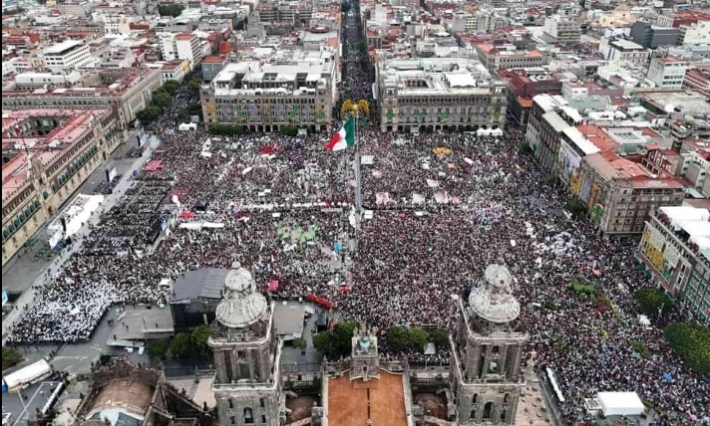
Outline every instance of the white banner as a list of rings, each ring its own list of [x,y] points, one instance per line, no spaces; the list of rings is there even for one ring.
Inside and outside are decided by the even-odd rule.
[[[668,244],[665,250],[664,254],[664,258],[668,263],[671,267],[675,267],[680,259],[680,253],[678,249],[672,244]]]
[[[662,234],[658,231],[654,229],[651,229],[651,232],[649,241],[657,250],[662,251],[665,240]]]

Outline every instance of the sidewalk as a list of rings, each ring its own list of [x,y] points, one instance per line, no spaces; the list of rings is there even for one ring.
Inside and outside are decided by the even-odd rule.
[[[15,303],[15,308],[2,321],[2,342],[4,347],[6,339],[15,323],[21,318],[25,311],[25,305],[29,308],[33,305],[36,292],[32,288],[41,287],[45,284],[47,276],[52,276],[61,270],[65,261],[74,253],[80,249],[82,241],[89,233],[89,226],[84,226],[73,238],[74,244],[62,251],[48,262],[43,259],[41,263],[33,261],[31,256],[26,256],[19,260],[3,277],[3,287],[11,283],[18,288],[24,284],[24,291]],[[108,195],[97,211],[92,215],[89,223],[97,225],[101,215],[116,205],[122,195],[133,183],[131,174],[133,170],[140,169],[151,157],[153,152],[160,144],[159,138],[153,136],[149,142],[148,147],[143,153],[143,157],[132,160],[122,175],[112,194]],[[84,185],[93,183],[96,174],[103,175],[105,167],[99,167]],[[83,185],[76,193],[86,193],[87,189]],[[117,166],[116,162],[121,159],[114,159],[112,165]],[[90,186],[89,193],[94,186]],[[74,199],[73,195],[69,200]]]

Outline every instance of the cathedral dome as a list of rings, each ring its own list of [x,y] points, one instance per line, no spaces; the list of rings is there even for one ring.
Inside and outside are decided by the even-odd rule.
[[[480,317],[492,323],[507,323],[516,320],[520,314],[520,307],[519,303],[512,294],[512,284],[513,278],[508,268],[501,263],[489,265],[484,274],[484,281],[481,287],[476,291],[471,293],[469,299],[469,303],[474,312]]]
[[[256,291],[256,284],[251,273],[242,267],[235,266],[228,274],[225,279],[224,292],[224,297],[217,307],[216,312],[216,319],[223,325],[230,328],[242,328],[247,327],[257,322],[265,316],[268,310],[268,303],[265,297]]]

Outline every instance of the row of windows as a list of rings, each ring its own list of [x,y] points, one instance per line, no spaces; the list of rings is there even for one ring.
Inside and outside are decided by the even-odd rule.
[[[16,196],[11,203],[4,207],[2,210],[3,217],[7,217],[29,197],[34,191],[34,187],[31,183],[29,187],[22,191],[22,193]]]

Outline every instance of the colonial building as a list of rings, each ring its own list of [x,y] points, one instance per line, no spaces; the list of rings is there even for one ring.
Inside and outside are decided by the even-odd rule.
[[[118,120],[118,114],[108,109],[75,110],[71,109],[43,109],[39,110],[6,111],[3,118],[2,135],[3,148],[2,184],[2,265],[11,259],[22,247],[60,208],[98,167],[105,162],[110,155],[126,138],[126,134]]]
[[[506,82],[498,77],[492,76],[488,69],[477,60],[462,58],[427,58],[429,59],[385,60],[378,62],[376,70],[376,82],[377,97],[380,101],[380,116],[381,130],[418,133],[423,131],[454,130],[476,130],[480,128],[501,128],[505,125],[507,103]]]
[[[217,402],[218,417],[221,426],[238,426],[253,425],[280,426],[285,420],[284,396],[280,366],[282,342],[275,337],[273,319],[273,307],[262,294],[256,292],[256,284],[251,273],[235,264],[225,279],[223,301],[218,305],[209,345],[213,350],[216,369],[217,370],[213,388]]]
[[[325,130],[331,121],[334,102],[336,98],[337,58],[336,53],[330,49],[322,49],[318,51],[295,51],[292,56],[272,63],[263,63],[259,61],[249,61],[227,64],[211,82],[202,88],[202,104],[206,125],[223,124],[244,126],[252,131],[266,132],[279,131],[284,127],[293,126],[307,129],[313,131]]]
[[[451,341],[452,359],[449,380],[457,404],[456,425],[514,425],[519,401],[525,385],[521,369],[523,349],[529,338],[523,323],[519,319],[520,305],[512,294],[512,276],[503,263],[491,265],[486,269],[484,279],[479,288],[472,291],[466,306],[459,300],[461,316],[457,334]]]

